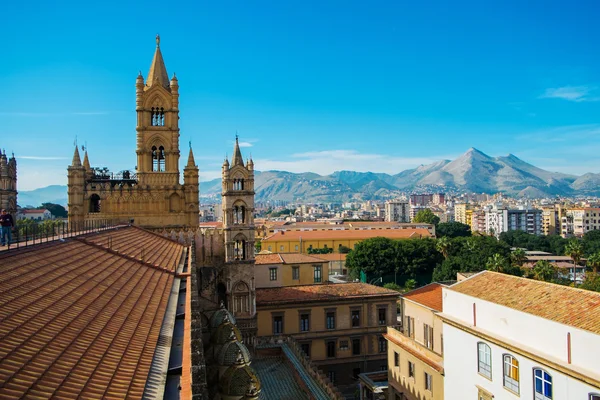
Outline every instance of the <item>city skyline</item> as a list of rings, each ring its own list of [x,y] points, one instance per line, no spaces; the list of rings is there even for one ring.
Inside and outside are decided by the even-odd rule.
[[[160,32],[162,50],[169,75],[177,72],[181,95],[181,149],[183,156],[191,139],[203,182],[218,177],[223,158],[232,151],[235,134],[239,132],[244,157],[252,155],[257,169],[328,174],[338,169],[393,173],[443,159],[453,159],[473,146],[492,156],[513,154],[543,169],[574,174],[598,172],[600,123],[597,117],[600,106],[600,58],[592,49],[600,30],[592,19],[597,6],[583,2],[567,5],[550,2],[523,5],[513,2],[494,7],[467,1],[450,8],[440,3],[434,11],[423,6],[382,3],[371,7],[358,2],[295,5],[238,3],[225,9],[215,5],[187,6],[166,11],[160,2],[141,7],[120,4],[102,19],[89,17],[113,9],[111,2],[86,6],[73,2],[57,7],[42,2],[26,13],[20,4],[8,4],[8,14],[29,16],[26,20],[9,19],[2,29],[6,60],[0,67],[6,94],[0,101],[5,133],[0,147],[15,154],[19,163],[19,191],[66,182],[66,167],[71,161],[74,139],[88,147],[92,166],[107,167],[114,171],[135,167],[135,78],[139,69],[146,78],[155,45],[154,36]]]

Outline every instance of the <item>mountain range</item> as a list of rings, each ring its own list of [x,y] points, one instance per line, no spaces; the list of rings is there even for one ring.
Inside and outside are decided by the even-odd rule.
[[[401,192],[420,191],[442,191],[488,193],[502,193],[510,196],[534,198],[554,196],[600,195],[600,174],[589,173],[579,176],[547,171],[526,162],[511,154],[505,156],[491,157],[476,149],[472,148],[454,160],[443,160],[403,171],[393,175],[383,173],[344,171],[338,171],[324,176],[309,172],[301,173],[294,173],[282,171],[255,171],[255,188],[257,201],[272,200],[280,200],[310,202],[337,202],[351,200],[383,199],[398,196]],[[18,201],[20,205],[37,205],[49,201],[66,204],[66,186],[54,186],[19,193]],[[215,179],[200,183],[201,196],[215,196],[221,192],[221,179]]]

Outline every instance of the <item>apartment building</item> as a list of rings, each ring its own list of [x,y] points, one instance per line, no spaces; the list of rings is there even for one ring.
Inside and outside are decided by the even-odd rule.
[[[409,199],[411,207],[412,206],[426,206],[430,204],[433,200],[433,194],[412,194],[414,195],[410,195]]]
[[[401,222],[405,223],[410,222],[410,209],[409,204],[407,200],[394,200],[385,202],[385,222]]]
[[[329,261],[309,255],[298,253],[281,253],[268,254],[260,253],[255,256],[255,284],[257,288],[289,286],[297,285],[320,284],[329,281]]]
[[[554,205],[550,206],[541,206],[542,214],[542,234],[547,235],[552,235],[560,233],[560,229],[561,223],[559,211]]]
[[[387,342],[383,336],[388,325],[397,325],[397,308],[398,292],[363,283],[342,283],[334,284],[310,285],[257,289],[258,337],[289,336],[296,341],[319,369],[323,370],[332,382],[342,389],[346,385],[355,385],[360,372],[385,370],[387,366]]]
[[[471,210],[471,204],[467,203],[459,203],[454,205],[454,218],[456,222],[459,222],[465,224],[471,225],[468,220],[467,213],[468,210]]]
[[[388,342],[388,399],[395,400],[442,400],[444,396],[444,371],[442,335],[443,323],[437,314],[443,311],[442,291],[443,285],[438,283],[433,283],[407,293],[401,297],[400,307],[403,324],[401,330],[389,326],[385,337]]]
[[[561,236],[566,237],[576,236],[577,237],[581,237],[587,232],[600,229],[600,208],[584,207],[586,208],[573,208],[565,210],[565,214],[561,219]]]
[[[443,312],[439,314],[443,322],[444,358],[444,396],[449,399],[510,400],[518,399],[553,400],[573,399],[596,400],[600,397],[600,293],[487,271],[483,271],[451,286],[443,288]]]
[[[542,211],[537,209],[517,209],[493,208],[485,211],[485,220],[486,232],[494,235],[498,237],[502,232],[506,232],[510,230],[521,230],[530,234],[541,235],[542,231]]]

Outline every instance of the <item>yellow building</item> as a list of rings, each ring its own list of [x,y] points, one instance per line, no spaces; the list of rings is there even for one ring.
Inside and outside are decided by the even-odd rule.
[[[301,345],[302,349],[320,369],[324,371],[331,381],[343,391],[346,385],[355,385],[358,376],[361,372],[385,369],[387,364],[387,342],[382,335],[386,332],[386,326],[397,324],[396,309],[398,292],[363,283],[347,283],[343,284],[326,284],[257,289],[258,337],[273,337],[290,336]]]
[[[388,352],[388,400],[440,400],[444,398],[444,382],[442,330],[442,319],[436,314],[442,311],[442,284],[433,283],[402,295],[401,301],[402,331],[389,326],[386,336],[389,343]]]
[[[307,253],[309,249],[318,249],[329,248],[336,252],[342,247],[347,247],[351,249],[358,243],[369,238],[382,237],[393,239],[428,238],[433,237],[432,233],[426,228],[408,228],[406,229],[393,229],[377,230],[367,229],[345,230],[321,230],[299,231],[279,231],[269,236],[262,240],[262,248],[270,252],[289,253],[297,252],[302,253]]]
[[[68,169],[68,199],[69,221],[74,230],[95,221],[132,222],[136,225],[147,227],[197,227],[199,220],[199,194],[198,171],[190,145],[187,164],[183,171],[184,183],[180,182],[179,160],[180,156],[179,137],[179,84],[175,75],[169,80],[160,49],[160,39],[157,35],[155,54],[146,80],[139,74],[136,80],[137,147],[136,151],[137,161],[136,171],[122,171],[115,173],[91,168],[86,149],[83,164],[76,146],[72,162]]]
[[[460,204],[455,204],[454,209],[454,217],[456,222],[458,222],[471,225],[468,223],[467,212],[471,210],[471,205],[467,203],[458,203]]]
[[[317,284],[326,283],[329,279],[329,262],[325,260],[312,256],[298,253],[277,253],[273,254],[257,254],[255,257],[255,284],[257,288]]]

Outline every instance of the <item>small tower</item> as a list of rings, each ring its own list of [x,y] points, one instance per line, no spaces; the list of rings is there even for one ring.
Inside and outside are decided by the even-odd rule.
[[[240,150],[237,135],[231,165],[225,160],[223,167],[222,183],[223,187],[222,196],[223,225],[225,232],[226,251],[225,258],[226,262],[254,260],[254,221],[253,217],[254,209],[254,178],[253,163],[250,159],[245,166]]]
[[[84,201],[85,193],[86,170],[84,166],[82,165],[77,145],[76,144],[71,165],[68,168],[68,201],[69,223],[71,225],[71,229],[79,229],[83,226],[85,215],[88,211],[85,207]]]
[[[17,164],[14,153],[10,159],[6,156],[6,151],[0,151],[0,209],[6,209],[16,219],[17,205]]]
[[[197,227],[199,223],[199,171],[198,167],[195,163],[192,147],[190,142],[189,154],[187,164],[184,169],[184,177],[185,197],[186,211],[188,223],[188,226],[193,227]]]
[[[253,168],[249,168],[252,163],[245,165],[240,150],[237,135],[231,165],[226,158],[222,167],[222,179],[223,183],[222,200],[223,224],[225,247],[225,260],[223,280],[222,284],[226,287],[226,296],[228,307],[238,320],[246,319],[243,325],[247,327],[241,330],[245,344],[253,344],[256,333],[256,304],[254,270],[254,244],[255,240],[254,221],[254,173]]]

